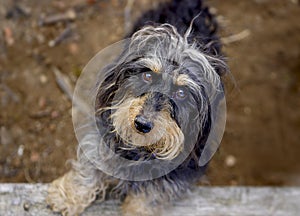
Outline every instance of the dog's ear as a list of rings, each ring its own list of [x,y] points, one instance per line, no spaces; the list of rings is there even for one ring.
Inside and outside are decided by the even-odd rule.
[[[206,57],[210,64],[214,69],[219,76],[221,77],[225,75],[229,70],[228,65],[227,67],[226,60],[225,61],[224,57],[220,56],[213,56],[210,55],[206,56]]]
[[[105,75],[104,80],[100,83],[98,83],[97,89],[97,93],[95,107],[97,111],[100,107],[104,107],[107,106],[114,96],[114,92],[117,90],[117,86],[116,84],[120,67],[115,65],[116,64],[112,64],[107,66],[103,69],[103,73],[105,73]]]
[[[207,114],[206,123],[205,121],[202,128],[203,130],[203,138],[200,139],[200,146],[203,147],[199,161],[199,166],[204,166],[210,161],[212,157],[218,149],[219,147],[224,133],[226,121],[226,103],[225,96],[223,91],[218,91],[218,92],[214,99],[208,105],[209,108]]]
[[[197,156],[197,162],[200,161],[201,156],[205,156],[202,154],[206,152],[203,152],[204,149],[207,144],[207,140],[211,130],[211,106],[208,102],[207,107],[207,112],[204,121],[202,122],[201,129],[198,135],[197,142],[195,148],[195,152]]]
[[[211,121],[210,110],[210,106],[209,106],[207,114],[203,122],[199,122],[198,124],[199,124],[201,128],[196,136],[197,136],[196,142],[194,146],[192,151],[187,159],[184,164],[190,168],[193,169],[200,169],[198,168],[203,167],[207,164],[201,164],[200,161],[202,157],[209,157],[210,147],[207,142],[209,134],[211,130]]]

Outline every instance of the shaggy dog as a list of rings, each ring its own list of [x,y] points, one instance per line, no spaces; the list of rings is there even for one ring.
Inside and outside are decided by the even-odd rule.
[[[123,200],[122,211],[124,215],[161,215],[160,210],[162,206],[184,194],[204,173],[207,164],[200,163],[202,156],[207,162],[216,149],[209,145],[212,141],[209,137],[215,130],[220,107],[224,100],[223,88],[221,77],[228,70],[220,52],[220,43],[216,33],[217,25],[213,16],[200,0],[173,0],[145,13],[138,21],[123,50],[117,58],[103,69],[105,75],[102,81],[97,83],[94,111],[94,117],[97,129],[94,133],[87,131],[79,142],[78,157],[77,161],[73,163],[72,170],[51,184],[47,201],[54,211],[60,212],[64,215],[78,215],[98,197],[103,199],[107,197],[105,192],[110,191],[110,195],[119,197]],[[98,137],[97,142],[93,138],[94,134]]]

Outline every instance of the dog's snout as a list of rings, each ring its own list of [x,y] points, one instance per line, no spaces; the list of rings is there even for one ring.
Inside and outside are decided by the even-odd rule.
[[[145,116],[141,115],[137,115],[135,118],[134,122],[135,128],[139,131],[143,133],[148,133],[152,130],[153,126],[153,123],[146,118]]]

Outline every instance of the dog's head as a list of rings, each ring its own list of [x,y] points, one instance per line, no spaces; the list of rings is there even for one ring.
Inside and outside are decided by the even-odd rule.
[[[217,92],[222,90],[220,72],[226,67],[222,59],[205,53],[205,48],[198,43],[189,44],[186,36],[181,36],[171,25],[163,25],[156,27],[146,27],[134,34],[118,59],[112,64],[105,68],[106,77],[98,89],[96,104],[96,117],[98,124],[102,128],[100,132],[106,140],[109,145],[113,145],[115,149],[119,148],[126,152],[138,151],[149,154],[149,156],[164,160],[171,160],[177,157],[187,145],[187,139],[194,137],[193,145],[202,149],[210,129],[211,115],[210,117],[211,104]]]

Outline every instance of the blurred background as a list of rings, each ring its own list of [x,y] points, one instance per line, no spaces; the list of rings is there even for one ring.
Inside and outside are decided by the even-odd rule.
[[[72,89],[84,66],[101,49],[123,38],[137,18],[146,10],[157,6],[160,0],[78,0],[68,1],[56,0],[50,1],[42,0],[0,0],[0,149],[0,182],[50,182],[68,170],[67,160],[75,158],[77,145],[71,118],[71,99]],[[220,25],[220,35],[224,44],[223,49],[228,61],[235,84],[228,78],[227,99],[228,110],[226,131],[220,148],[212,160],[205,181],[208,185],[300,185],[300,6],[298,0],[207,0],[206,5],[211,5],[211,11],[216,15]]]

